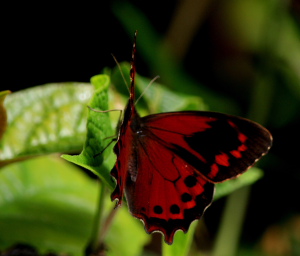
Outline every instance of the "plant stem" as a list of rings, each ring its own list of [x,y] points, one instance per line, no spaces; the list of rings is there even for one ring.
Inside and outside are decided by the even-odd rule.
[[[91,255],[91,253],[95,252],[100,248],[103,241],[102,242],[103,238],[102,232],[103,233],[102,229],[103,225],[102,226],[103,214],[105,193],[106,188],[104,184],[99,182],[99,194],[97,208],[96,212],[92,229],[92,232],[90,240],[85,250],[86,256]]]
[[[224,256],[231,256],[236,255],[241,229],[246,211],[247,207],[248,199],[250,195],[251,187],[247,186],[235,191],[229,196],[228,196],[225,209],[223,213],[220,227],[218,233],[214,248],[212,255],[217,256],[221,255]]]

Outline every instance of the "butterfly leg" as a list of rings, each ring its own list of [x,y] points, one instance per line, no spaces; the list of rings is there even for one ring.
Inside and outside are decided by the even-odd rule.
[[[95,109],[89,106],[87,106],[89,109],[95,112],[100,113],[105,113],[113,111],[120,111],[122,115],[122,111],[124,110],[118,109],[105,110],[101,110]]]
[[[121,118],[123,110],[119,109],[103,110],[101,110],[95,109],[89,106],[87,106],[90,110],[98,113],[107,113],[113,111],[120,111],[120,114],[117,127],[119,127],[121,124]],[[117,135],[114,135],[104,138],[105,139],[113,138],[104,148],[101,152],[98,153],[93,156],[95,158],[102,154],[114,141],[117,141]]]
[[[98,153],[93,156],[95,158],[101,155],[114,141],[117,141],[117,137],[114,138],[105,146],[103,150],[100,150],[102,151]],[[111,137],[113,137],[112,135]],[[109,136],[108,138],[110,138]]]

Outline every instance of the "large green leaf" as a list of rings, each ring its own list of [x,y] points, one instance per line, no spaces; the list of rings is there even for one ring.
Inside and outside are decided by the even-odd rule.
[[[58,84],[48,84],[31,88],[8,95],[5,101],[5,107],[7,111],[8,122],[8,126],[0,142],[0,166],[16,160],[38,155],[56,152],[77,152],[81,150],[86,132],[86,121],[87,109],[86,105],[93,92],[93,87],[85,83],[60,83]]]
[[[92,232],[99,188],[98,183],[90,179],[77,168],[56,156],[46,156],[10,164],[2,168],[0,175],[0,252],[13,244],[20,243],[30,244],[35,247],[42,253],[48,252],[67,253],[76,256],[82,255]],[[119,255],[121,250],[124,256],[140,255],[143,247],[150,237],[144,232],[142,223],[129,215],[126,206],[120,208],[105,239],[108,255]],[[105,202],[105,216],[112,210],[115,204],[107,198]]]
[[[49,251],[70,253],[73,255],[81,255],[89,237],[96,204],[97,190],[97,183],[89,178],[76,168],[57,157],[48,157],[35,158],[25,161],[7,165],[0,171],[0,251],[16,243],[24,243],[33,245],[43,252]]]

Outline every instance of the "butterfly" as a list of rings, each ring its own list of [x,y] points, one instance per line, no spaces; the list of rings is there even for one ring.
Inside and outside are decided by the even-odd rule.
[[[120,206],[125,195],[130,212],[133,216],[143,221],[147,234],[157,231],[163,234],[166,243],[172,244],[174,235],[178,229],[187,232],[191,222],[200,218],[205,210],[212,203],[214,191],[214,184],[230,179],[235,178],[248,169],[269,150],[272,144],[272,137],[268,130],[256,123],[243,118],[215,112],[201,111],[189,111],[162,113],[140,117],[135,106],[136,42],[137,33],[135,31],[130,74],[130,95],[119,130],[117,141],[114,147],[114,151],[117,157],[116,163],[110,174],[116,179],[117,184],[111,196],[111,200],[117,200],[116,206]]]

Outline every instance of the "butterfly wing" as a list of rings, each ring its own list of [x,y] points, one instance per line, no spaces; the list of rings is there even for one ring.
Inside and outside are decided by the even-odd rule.
[[[133,180],[128,178],[125,185],[125,193],[129,208],[132,214],[143,221],[147,232],[159,231],[163,233],[165,237],[165,241],[170,244],[173,242],[173,237],[176,230],[180,229],[187,233],[190,223],[196,219],[199,219],[206,208],[212,201],[214,189],[214,185],[206,180],[200,175],[198,175],[192,167],[158,141],[150,137],[146,136],[138,140],[137,173],[137,178]]]
[[[124,136],[120,137],[117,147],[118,161],[111,174],[118,180],[118,184],[111,198],[122,200],[124,189],[130,212],[143,221],[147,232],[160,231],[165,235],[165,241],[171,245],[175,231],[180,229],[186,232],[191,222],[195,219],[199,219],[212,200],[213,196],[214,186],[211,182],[218,182],[235,177],[249,168],[260,157],[270,148],[271,138],[267,130],[255,123],[241,118],[225,115],[219,113],[190,111],[184,112],[165,113],[147,116],[134,123],[138,123],[137,127],[131,128],[130,121],[124,130]]]
[[[250,167],[268,151],[272,144],[272,136],[264,127],[252,121],[243,118],[215,112],[187,111],[185,112],[175,112],[150,115],[142,118],[143,127],[154,137],[167,148],[175,153],[192,166],[207,179],[213,182],[221,182],[225,180],[233,178],[244,172]]]

